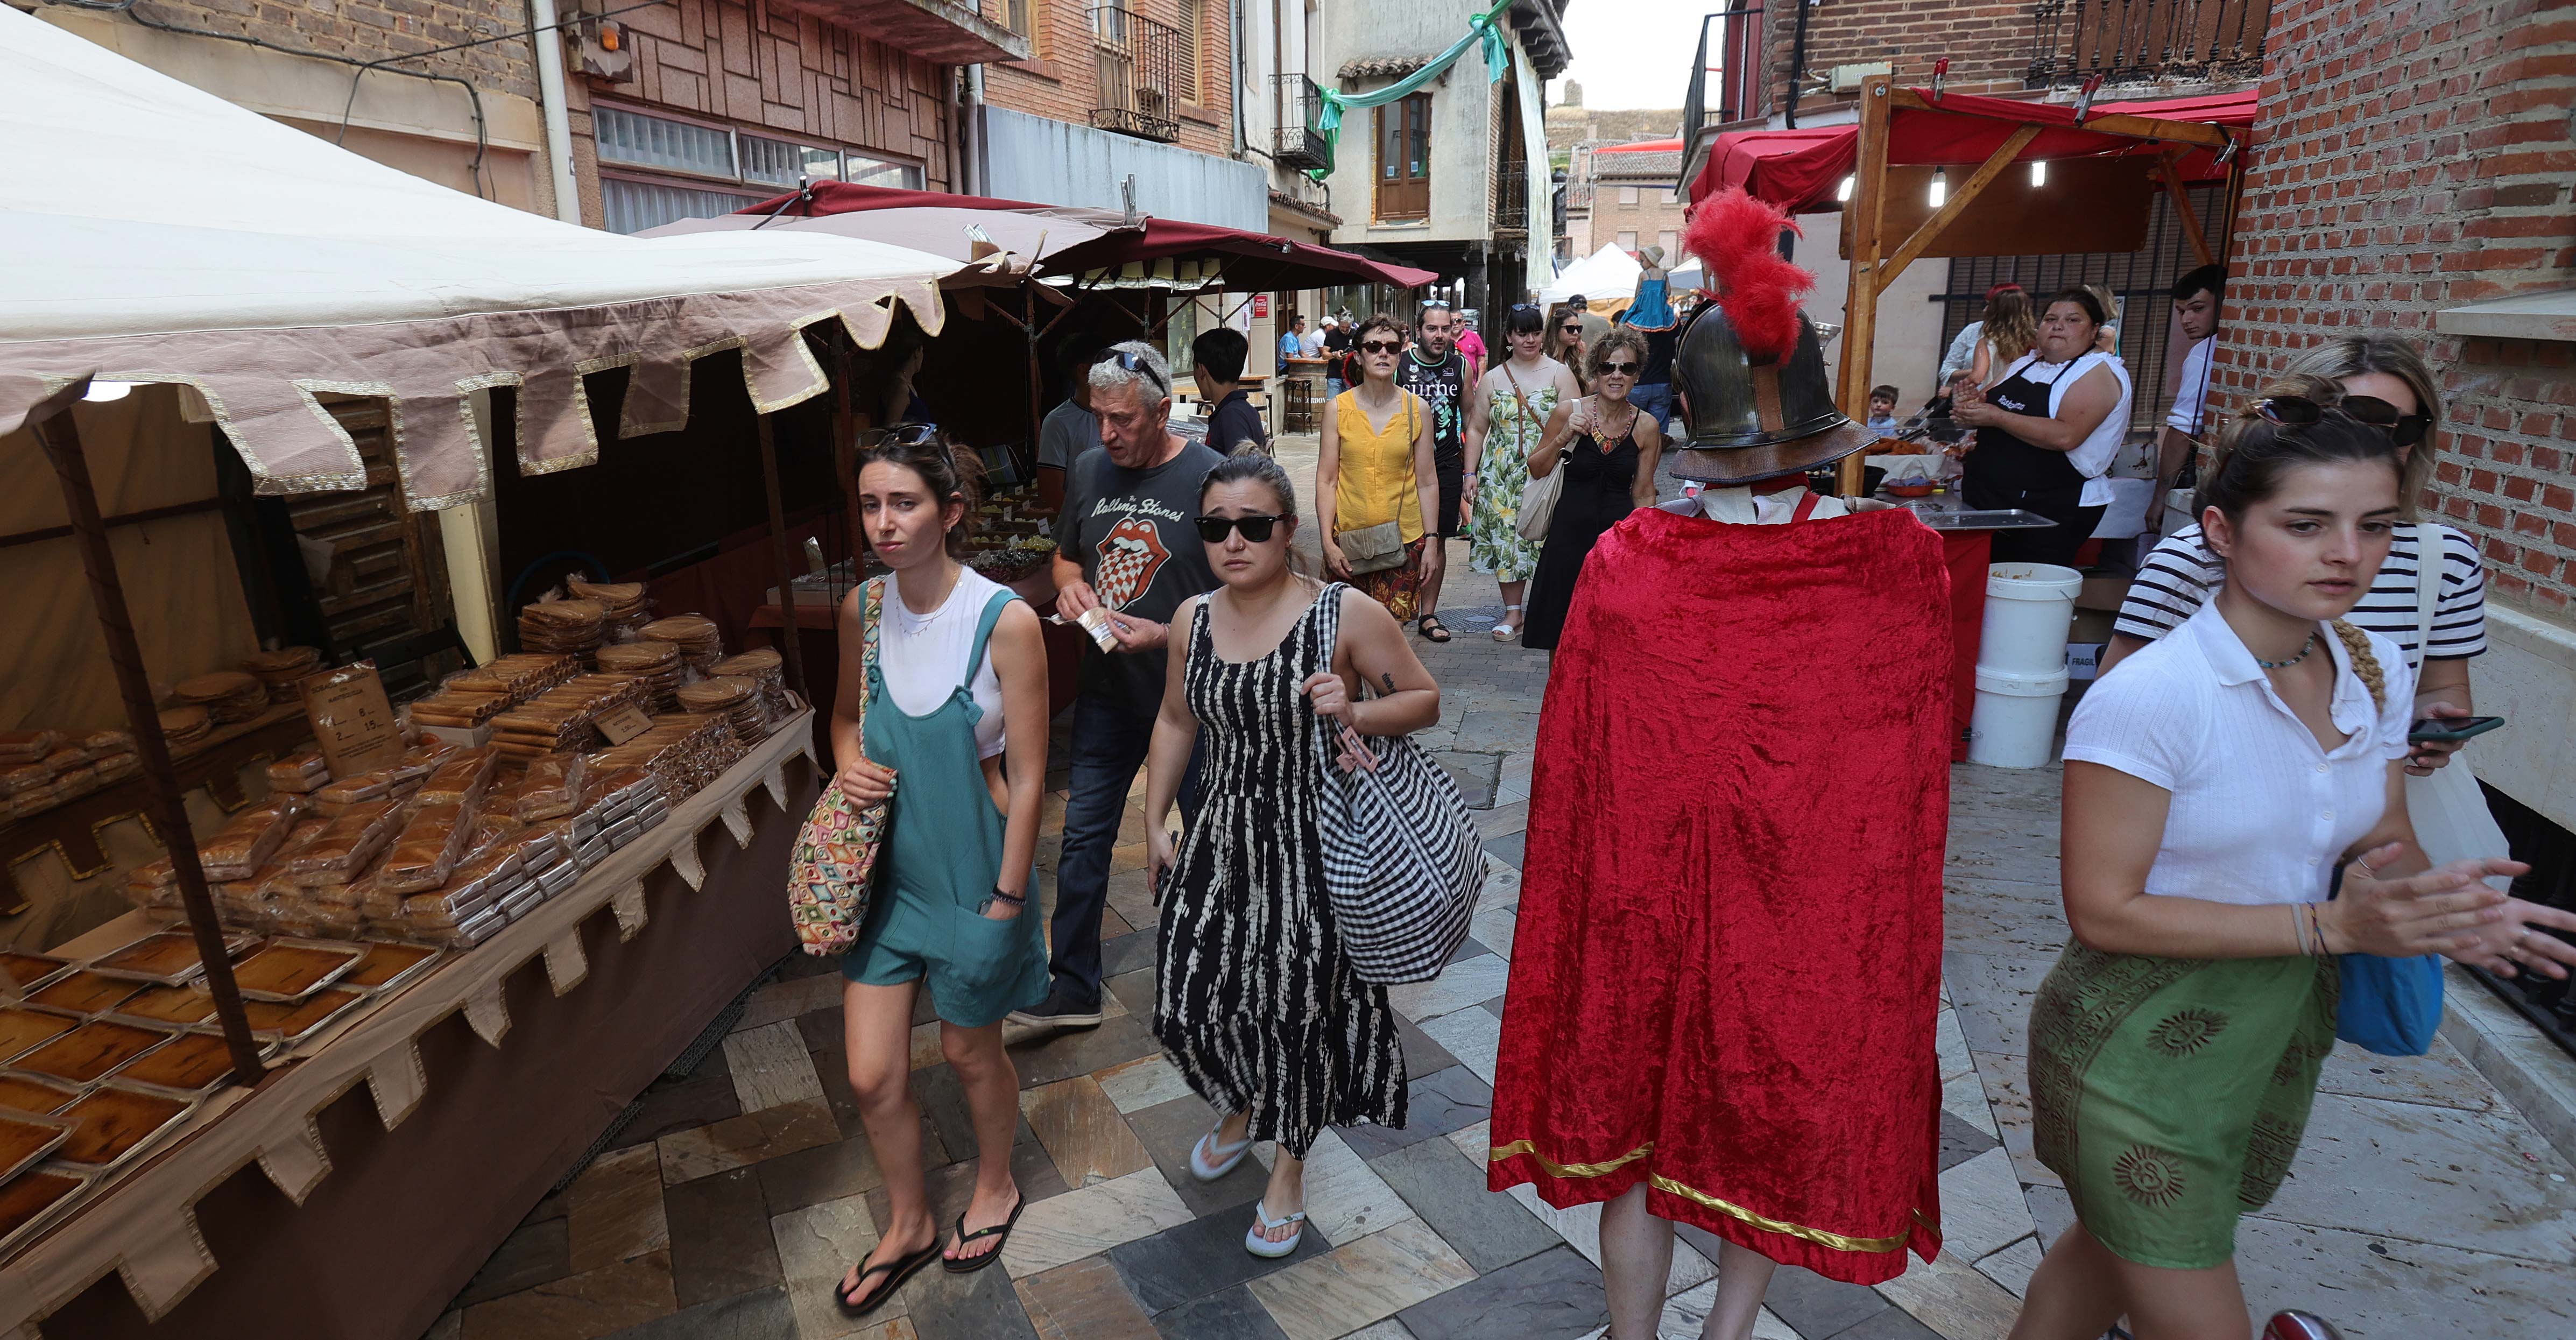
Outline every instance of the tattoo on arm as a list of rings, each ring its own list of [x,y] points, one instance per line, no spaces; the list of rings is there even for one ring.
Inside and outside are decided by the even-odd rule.
[[[1391,672],[1383,672],[1382,677],[1386,690],[1390,695],[1397,691],[1395,679]]]

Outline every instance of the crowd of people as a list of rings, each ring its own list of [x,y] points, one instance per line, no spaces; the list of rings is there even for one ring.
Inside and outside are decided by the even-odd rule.
[[[1437,614],[1450,539],[1502,592],[1494,639],[1552,651],[1567,632],[1585,562],[1614,526],[1656,503],[1658,463],[1690,407],[1673,396],[1676,347],[1696,312],[1671,305],[1656,264],[1626,319],[1588,330],[1588,303],[1509,307],[1492,364],[1447,302],[1282,333],[1283,364],[1321,360],[1331,380],[1310,497],[1322,572],[1299,559],[1300,493],[1244,393],[1245,337],[1220,328],[1194,342],[1192,371],[1213,412],[1206,444],[1172,432],[1173,370],[1144,342],[1067,353],[1072,395],[1044,421],[1039,460],[1058,473],[1055,618],[1105,614],[1105,642],[1085,649],[1070,725],[1068,794],[1049,925],[1029,911],[1049,723],[1039,618],[955,556],[976,510],[972,458],[929,431],[893,433],[861,454],[858,487],[870,550],[893,574],[876,615],[857,592],[840,612],[843,675],[831,722],[839,788],[854,802],[895,806],[877,900],[843,969],[850,1077],[892,1204],[877,1244],[841,1282],[843,1309],[864,1315],[930,1262],[970,1272],[997,1258],[1025,1204],[1009,1168],[1019,1086],[1001,1031],[1083,1029],[1103,1019],[1101,921],[1126,801],[1142,767],[1148,872],[1160,905],[1153,1035],[1210,1114],[1188,1170],[1213,1182],[1267,1141],[1276,1153],[1242,1243],[1256,1257],[1293,1253],[1309,1213],[1303,1162],[1326,1126],[1407,1122],[1405,1062],[1386,988],[1356,974],[1326,896],[1318,787],[1440,716],[1440,691],[1412,640],[1451,641]],[[2077,1217],[2033,1274],[2014,1340],[2094,1338],[2118,1322],[2139,1340],[2251,1335],[2235,1264],[2237,1220],[2267,1202],[2291,1166],[2336,1028],[2339,955],[2444,956],[2502,974],[2566,975],[2576,916],[2511,897],[2499,884],[2527,867],[2419,831],[2408,798],[2460,745],[2409,737],[2474,711],[2468,664],[2484,648],[2483,572],[2471,541],[2417,515],[2439,446],[2440,388],[2414,349],[2390,336],[2350,336],[2306,349],[2213,434],[2205,382],[2225,277],[2190,273],[2172,291],[2191,353],[2155,453],[2160,496],[2214,446],[2187,523],[2146,553],[2101,672],[2067,727],[2062,851],[2068,943],[2031,1007],[2030,1079],[2038,1156],[2063,1180]],[[1997,536],[1995,560],[2069,563],[2104,511],[2106,467],[2128,431],[2134,393],[2103,294],[2078,285],[2045,300],[2000,288],[1944,364],[1972,506],[2026,508],[2060,523],[2029,541]],[[915,993],[926,984],[977,1135],[976,1186],[949,1233],[932,1220],[908,1075]],[[1606,1207],[1601,1245],[1616,1340],[1653,1336],[1672,1229],[1641,1189]],[[1863,504],[1767,489],[1718,489],[1666,510],[1773,526],[1851,515]],[[1730,1236],[1706,1337],[1749,1337],[1772,1259]],[[1519,524],[1528,483],[1560,479],[1545,530]],[[1875,387],[1870,423],[1893,422],[1897,389]]]

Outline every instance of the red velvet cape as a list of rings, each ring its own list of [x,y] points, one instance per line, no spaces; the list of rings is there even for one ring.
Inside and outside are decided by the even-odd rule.
[[[1927,1259],[1938,1251],[1937,1164],[1940,1087],[1935,1047],[1948,776],[1950,630],[1941,540],[1903,510],[1779,526],[1740,526],[1646,509],[1616,525],[1587,560],[1550,673],[1537,741],[1523,881],[1493,1103],[1491,1189],[1528,1182],[1557,1207],[1607,1200],[1644,1180],[1653,1212],[1842,1281],[1870,1284],[1901,1274],[1906,1247]]]

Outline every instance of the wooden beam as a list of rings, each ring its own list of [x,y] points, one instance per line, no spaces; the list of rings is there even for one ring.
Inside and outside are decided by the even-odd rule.
[[[2214,258],[2211,246],[2176,167],[2175,154],[2170,151],[2158,157],[2159,171],[2178,218],[2200,264],[2205,265],[2213,263]]]
[[[2087,118],[2081,125],[2082,130],[2161,143],[2178,143],[2222,149],[2229,141],[2226,131],[2206,123],[2159,119],[2126,114],[2098,114]],[[1931,100],[1913,89],[1897,88],[1891,90],[1890,105],[1896,110],[1937,110],[1953,115],[1983,115],[1979,113],[1962,113],[1956,108]],[[2044,128],[2076,128],[2055,122],[2028,122]],[[1986,119],[2004,121],[2012,119],[1998,116]]]
[[[756,414],[757,436],[763,470],[767,513],[772,542],[775,577],[784,616],[780,624],[786,684],[809,706],[816,704],[805,683],[793,587],[794,571],[784,516],[772,414]],[[855,543],[853,547],[853,569],[860,567]]]
[[[1885,75],[1865,78],[1861,92],[1858,151],[1855,175],[1846,316],[1836,390],[1840,408],[1855,422],[1866,422],[1879,287],[1877,278],[1888,149],[1892,81]],[[1863,455],[1855,452],[1837,467],[1840,492],[1856,497],[1863,481]]]
[[[1878,292],[1883,294],[1911,263],[1920,256],[2017,157],[2038,134],[2039,126],[2026,124],[2015,129],[1970,176],[1951,190],[1942,206],[1913,232],[1883,263],[1877,275]]]

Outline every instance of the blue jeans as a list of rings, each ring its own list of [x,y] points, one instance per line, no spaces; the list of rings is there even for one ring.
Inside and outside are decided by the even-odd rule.
[[[1325,381],[1326,392],[1328,400],[1339,395],[1347,389],[1347,385],[1341,378],[1328,376]]]
[[[1671,416],[1672,403],[1670,383],[1635,386],[1627,399],[1643,413],[1662,431]]]
[[[1140,715],[1113,698],[1085,694],[1076,700],[1069,741],[1070,773],[1057,876],[1056,905],[1050,923],[1054,988],[1087,1003],[1098,1003],[1102,989],[1102,923],[1109,873],[1129,791],[1146,757],[1157,715],[1151,710]],[[1178,799],[1185,824],[1195,818],[1203,747],[1194,749]]]

